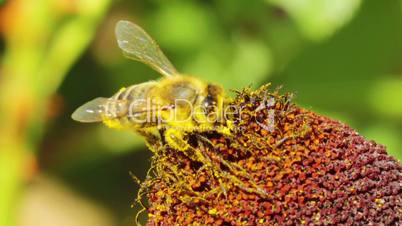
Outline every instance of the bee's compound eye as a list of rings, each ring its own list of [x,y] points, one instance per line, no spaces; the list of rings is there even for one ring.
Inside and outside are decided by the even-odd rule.
[[[103,121],[102,120],[102,115],[104,112],[104,107],[108,99],[106,98],[99,97],[88,102],[81,106],[73,112],[72,116],[71,116],[73,120],[86,123],[97,122]]]

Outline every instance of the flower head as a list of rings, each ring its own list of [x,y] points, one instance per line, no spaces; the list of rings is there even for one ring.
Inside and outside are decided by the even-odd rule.
[[[382,223],[387,225],[402,223],[402,165],[396,160],[387,154],[384,146],[368,141],[346,125],[299,107],[292,103],[290,94],[280,95],[277,91],[269,93],[267,85],[254,92],[247,89],[239,93],[232,103],[241,109],[234,117],[232,134],[224,135],[217,133],[196,133],[188,135],[191,146],[190,151],[180,152],[165,146],[158,147],[152,160],[151,176],[142,185],[140,195],[147,193],[150,205],[147,209],[149,218],[148,225],[183,225],[194,223],[201,225],[283,225],[306,224],[323,225],[346,224],[371,224]]]

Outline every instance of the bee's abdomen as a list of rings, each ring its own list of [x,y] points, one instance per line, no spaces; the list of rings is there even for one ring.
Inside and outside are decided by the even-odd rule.
[[[148,98],[149,96],[149,91],[155,86],[156,82],[150,81],[152,82],[147,82],[135,85],[130,86],[125,89],[121,90],[112,97],[116,100],[120,100],[135,101],[144,100]]]
[[[156,82],[148,82],[135,85],[133,85],[121,90],[111,97],[111,101],[113,106],[108,107],[110,115],[114,115],[120,120],[121,124],[125,124],[129,123],[133,124],[143,124],[144,122],[143,115],[149,110],[149,106],[150,90],[155,86]]]

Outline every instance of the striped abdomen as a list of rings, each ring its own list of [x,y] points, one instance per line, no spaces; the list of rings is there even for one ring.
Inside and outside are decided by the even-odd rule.
[[[110,98],[105,106],[105,112],[106,116],[110,118],[119,119],[123,123],[132,122],[136,122],[140,119],[138,117],[142,118],[141,116],[149,110],[150,104],[149,95],[149,91],[155,86],[156,82],[147,82],[135,85],[122,89]]]

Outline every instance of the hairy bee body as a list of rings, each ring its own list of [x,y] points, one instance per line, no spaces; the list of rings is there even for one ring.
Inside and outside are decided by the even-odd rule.
[[[82,122],[102,122],[111,128],[124,129],[132,129],[146,138],[149,143],[166,143],[173,148],[180,150],[186,150],[188,146],[187,133],[195,131],[215,131],[227,133],[229,129],[226,122],[222,116],[225,98],[223,90],[220,86],[204,82],[196,78],[178,73],[161,51],[154,40],[141,28],[129,21],[119,21],[116,27],[116,34],[119,46],[127,57],[145,63],[165,76],[159,80],[141,83],[121,89],[110,98],[97,98],[83,105],[73,113],[72,119]]]
[[[137,100],[146,100],[148,97],[150,92],[155,86],[158,82],[151,81],[147,82],[133,85],[126,88],[122,88],[110,98],[105,101],[104,108],[104,112],[102,116],[102,121],[110,127],[115,128],[132,128],[141,127],[144,125],[139,125],[135,123],[134,119],[141,116],[146,109],[146,103]]]
[[[195,130],[202,130],[206,131],[218,128],[225,122],[220,117],[223,107],[223,89],[219,86],[202,82],[195,78],[187,76],[176,76],[172,78],[165,78],[158,81],[147,82],[123,88],[106,101],[104,113],[102,120],[106,125],[112,128],[123,129],[133,129],[145,137],[154,140],[161,140],[165,139],[167,143],[179,149],[185,149],[186,144],[178,141],[185,139],[185,133]],[[160,137],[161,131],[164,138]]]

